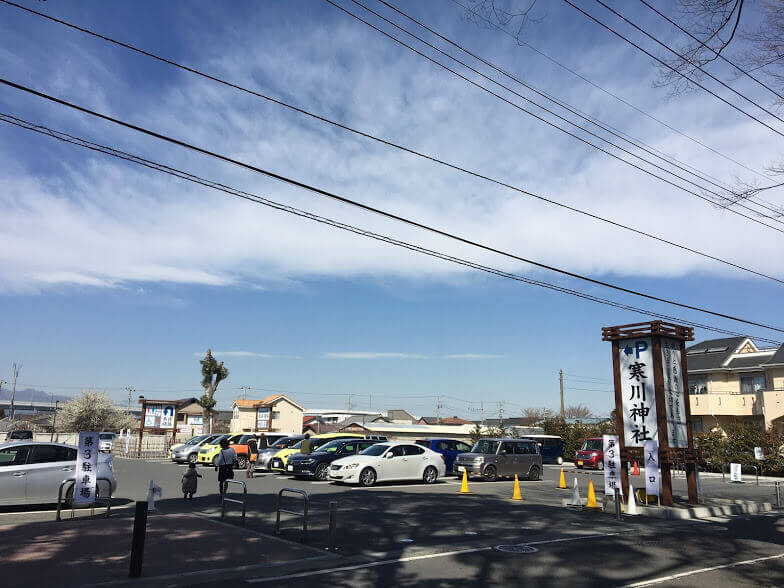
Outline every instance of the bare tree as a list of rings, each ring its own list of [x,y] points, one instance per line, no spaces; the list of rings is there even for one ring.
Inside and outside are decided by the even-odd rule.
[[[531,22],[538,22],[540,18],[533,17],[532,12],[538,0],[525,0],[523,8],[514,7],[509,0],[464,0],[460,4],[465,8],[467,20],[482,25],[489,24],[490,26],[512,31],[511,35],[521,43],[520,39],[524,28]]]
[[[580,404],[565,407],[565,418],[577,419],[588,418],[594,417],[592,412],[587,406]]]
[[[522,410],[522,416],[525,418],[529,418],[538,420],[542,420],[554,417],[554,411],[548,408],[526,408]]]
[[[216,403],[214,396],[220,382],[228,378],[229,372],[222,362],[218,363],[216,359],[213,357],[210,349],[208,349],[204,359],[200,360],[201,366],[202,379],[201,384],[206,393],[200,398],[199,403],[203,410],[204,429],[207,433],[211,433],[210,418],[211,412]]]

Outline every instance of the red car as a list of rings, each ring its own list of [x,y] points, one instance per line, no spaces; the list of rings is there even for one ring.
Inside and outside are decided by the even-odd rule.
[[[599,438],[591,438],[587,439],[576,453],[574,459],[575,464],[578,469],[584,468],[600,470],[604,470],[603,447],[603,440],[600,436]]]

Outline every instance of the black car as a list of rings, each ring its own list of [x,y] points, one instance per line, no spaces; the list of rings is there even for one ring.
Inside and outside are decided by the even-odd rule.
[[[320,447],[314,452],[310,454],[294,454],[289,457],[287,464],[289,469],[286,473],[297,477],[314,477],[320,481],[326,481],[329,464],[336,459],[353,455],[381,441],[377,439],[336,439]]]

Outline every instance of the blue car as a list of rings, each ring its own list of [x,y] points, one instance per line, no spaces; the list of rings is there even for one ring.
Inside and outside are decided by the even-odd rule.
[[[442,438],[431,438],[433,439],[417,440],[416,444],[423,446],[443,455],[446,467],[446,472],[452,472],[455,458],[462,453],[469,453],[473,447],[465,443],[454,439]]]
[[[563,441],[561,437],[552,435],[526,435],[525,438],[537,441],[539,445],[543,463],[547,463],[560,465],[563,464]]]

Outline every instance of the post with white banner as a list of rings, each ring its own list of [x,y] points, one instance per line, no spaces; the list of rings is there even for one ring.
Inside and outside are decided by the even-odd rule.
[[[624,496],[620,478],[621,464],[619,439],[617,435],[603,435],[604,474],[605,488],[605,496],[615,496],[615,490],[618,489],[621,497]]]
[[[660,504],[661,496],[659,474],[659,452],[658,443],[653,440],[645,441],[644,448],[644,464],[646,483],[646,496],[650,496],[655,495]]]
[[[685,383],[687,379],[685,342],[694,339],[693,328],[659,321],[602,328],[602,340],[612,342],[612,350],[616,411],[616,429],[619,435],[622,491],[628,496],[629,490],[628,462],[646,463],[645,445],[652,440],[658,446],[657,459],[661,470],[656,482],[661,484],[657,494],[664,506],[673,506],[671,472],[671,463],[676,460],[686,463],[689,504],[697,504],[696,479],[697,454],[694,449],[689,406]]]
[[[73,499],[76,504],[94,504],[96,496],[98,468],[99,432],[80,432],[79,438],[75,474],[75,482]]]

